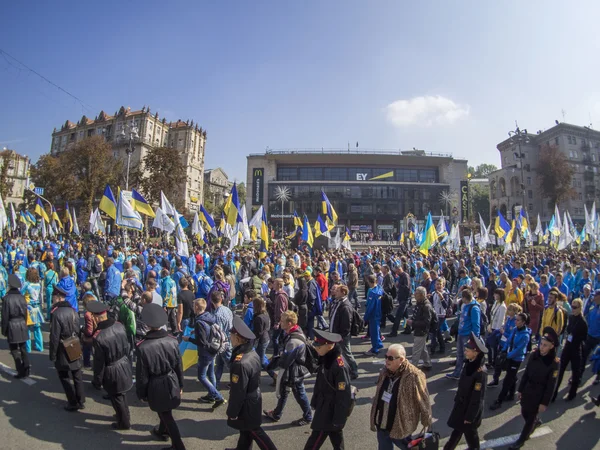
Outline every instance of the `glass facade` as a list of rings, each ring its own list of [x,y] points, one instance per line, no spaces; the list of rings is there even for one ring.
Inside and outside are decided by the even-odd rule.
[[[392,169],[393,168],[353,167],[337,167],[287,166],[279,166],[277,170],[277,181],[368,181],[376,177],[381,177],[376,181],[389,181],[423,183],[435,183],[439,182],[438,169],[429,167],[416,167]]]

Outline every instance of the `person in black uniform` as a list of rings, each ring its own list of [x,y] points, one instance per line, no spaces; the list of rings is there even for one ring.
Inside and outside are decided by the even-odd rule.
[[[335,450],[344,450],[343,429],[351,409],[352,399],[350,379],[348,367],[341,354],[341,350],[337,344],[342,341],[342,337],[338,334],[315,329],[315,339],[313,346],[319,356],[319,365],[311,402],[311,406],[315,411],[311,427],[313,431],[303,449],[308,450],[315,450],[320,449],[328,436]]]
[[[29,333],[27,325],[27,305],[25,297],[20,293],[21,281],[15,274],[11,274],[8,278],[9,292],[3,297],[2,308],[1,328],[3,336],[6,336],[11,354],[15,362],[15,367],[17,371],[15,378],[20,379],[29,376],[30,366],[28,355],[26,348],[26,343],[29,339]]]
[[[137,344],[136,383],[136,392],[139,399],[147,401],[151,410],[157,412],[161,422],[158,427],[153,428],[152,432],[159,440],[167,440],[170,435],[172,446],[165,449],[186,450],[178,428],[171,411],[180,405],[183,388],[183,373],[181,357],[177,339],[169,334],[163,328],[167,323],[167,315],[164,309],[159,304],[146,304],[142,312],[142,320],[150,328],[144,339]]]
[[[448,442],[444,445],[444,450],[454,450],[464,435],[470,449],[478,449],[480,445],[478,429],[481,424],[483,414],[487,375],[486,369],[483,364],[487,348],[485,343],[472,332],[471,336],[465,347],[465,361],[458,385],[458,389],[454,399],[454,405],[447,423],[453,430]]]
[[[521,380],[518,390],[518,395],[521,405],[521,413],[526,422],[519,438],[508,450],[515,450],[521,448],[536,428],[542,423],[537,414],[545,411],[554,393],[559,372],[559,360],[556,356],[556,350],[559,345],[559,339],[555,330],[550,327],[545,327],[538,348],[531,355]]]
[[[126,392],[130,390],[133,384],[132,377],[132,369],[128,358],[129,350],[129,343],[124,326],[120,323],[107,317],[108,305],[98,301],[92,301],[87,304],[87,309],[95,316],[98,332],[93,339],[94,359],[94,374],[92,385],[98,389],[104,388],[108,394],[116,414],[116,422],[111,425],[113,429],[122,430],[127,430],[131,428],[129,407],[127,403]]]
[[[239,436],[237,447],[229,450],[248,450],[252,448],[253,441],[257,443],[258,447],[263,450],[276,450],[277,448],[262,428],[262,398],[260,388],[260,376],[262,368],[261,360],[253,348],[253,341],[256,337],[240,317],[234,315],[233,326],[230,336],[233,349],[230,370],[230,393],[229,402],[226,414],[228,418],[227,422],[230,427],[239,430]]]
[[[581,375],[582,356],[583,346],[587,337],[588,331],[588,326],[583,314],[583,303],[581,299],[575,299],[572,303],[572,308],[573,314],[568,317],[568,323],[566,328],[567,336],[563,350],[560,359],[560,369],[555,391],[551,402],[555,402],[566,368],[571,362],[572,376],[568,397],[565,399],[568,401],[575,399],[578,387],[580,383]]]
[[[67,353],[61,341],[71,337],[80,335],[80,329],[79,316],[66,299],[66,293],[62,288],[55,286],[53,292],[53,308],[51,314],[51,319],[49,343],[49,358],[54,363],[67,398],[68,404],[65,408],[66,411],[72,412],[84,409],[85,397],[82,376],[82,357],[72,361],[69,360]],[[71,384],[69,376],[73,377],[73,384]]]

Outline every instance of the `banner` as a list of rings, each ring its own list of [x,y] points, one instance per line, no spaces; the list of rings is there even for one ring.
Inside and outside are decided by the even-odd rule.
[[[264,185],[264,168],[253,168],[252,191],[252,205],[263,205]]]
[[[469,214],[469,204],[470,202],[468,181],[460,181],[460,191],[461,213],[461,221],[464,222],[468,220]]]

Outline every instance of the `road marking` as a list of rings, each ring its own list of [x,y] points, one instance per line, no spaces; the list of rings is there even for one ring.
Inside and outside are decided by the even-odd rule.
[[[15,370],[6,365],[2,363],[0,363],[0,370],[4,371],[6,373],[11,376],[15,376],[17,373]],[[30,386],[36,383],[36,381],[28,377],[26,378],[22,378],[21,381]]]
[[[480,443],[480,448],[484,448],[486,449],[507,446],[512,444],[519,438],[520,434],[515,434],[513,435],[507,436],[494,439],[488,441],[484,441]],[[549,427],[545,426],[537,429],[530,437],[530,439],[540,437],[552,433],[552,431]],[[462,445],[457,447],[458,450],[467,450],[469,445]]]

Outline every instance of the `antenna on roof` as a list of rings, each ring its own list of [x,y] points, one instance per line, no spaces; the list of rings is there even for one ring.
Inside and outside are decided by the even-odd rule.
[[[563,117],[563,122],[565,121],[566,113],[567,112],[563,109],[561,109],[561,113]]]

